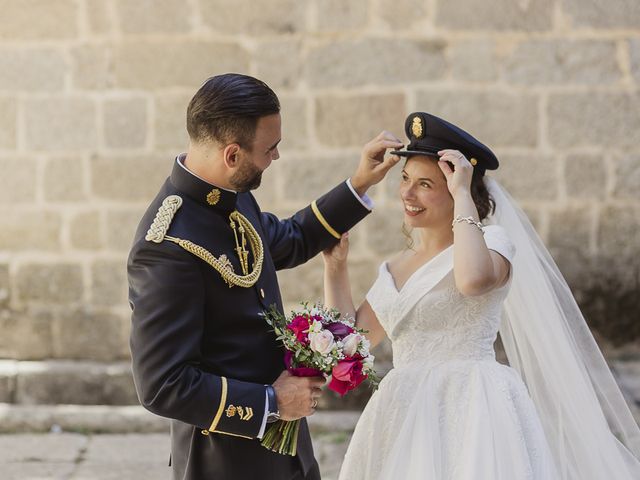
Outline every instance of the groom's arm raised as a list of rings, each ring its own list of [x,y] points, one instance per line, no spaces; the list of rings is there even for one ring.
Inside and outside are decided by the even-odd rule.
[[[378,136],[364,146],[357,169],[351,177],[288,219],[280,220],[275,215],[263,212],[261,220],[263,229],[276,269],[291,268],[305,262],[323,250],[337,243],[341,236],[371,212],[371,206],[365,191],[382,180],[386,174],[401,159],[396,155],[385,156],[387,149],[399,149],[403,144],[389,132],[381,132]]]

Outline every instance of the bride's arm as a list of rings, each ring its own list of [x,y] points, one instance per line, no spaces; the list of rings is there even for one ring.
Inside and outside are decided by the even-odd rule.
[[[474,225],[462,220],[453,224],[454,238],[454,275],[456,286],[463,295],[470,296],[481,295],[503,285],[508,280],[510,264],[504,257],[494,251],[488,249],[481,230]],[[445,175],[450,192],[454,200],[454,219],[461,218],[469,218],[478,223],[479,215],[471,194],[470,187],[473,168],[467,159],[458,150],[443,150],[441,154],[439,165]],[[447,162],[455,164],[455,170],[451,169]]]
[[[322,252],[324,263],[324,285],[325,299],[324,304],[329,308],[335,308],[340,311],[342,315],[354,318],[358,327],[368,331],[366,335],[372,347],[381,342],[385,337],[385,333],[369,303],[365,300],[356,311],[353,301],[350,286],[347,262],[348,250],[348,233],[343,235],[339,243],[334,247]]]

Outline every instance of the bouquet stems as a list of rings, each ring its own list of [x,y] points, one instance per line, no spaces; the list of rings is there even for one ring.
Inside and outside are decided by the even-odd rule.
[[[300,420],[288,421],[278,420],[268,426],[261,442],[261,445],[270,450],[280,454],[295,456],[297,452],[297,445],[300,426]]]

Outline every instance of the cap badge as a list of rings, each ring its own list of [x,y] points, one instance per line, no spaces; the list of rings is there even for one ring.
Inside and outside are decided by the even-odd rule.
[[[208,204],[214,206],[212,205],[216,205],[219,201],[221,193],[218,189],[215,188],[208,193],[206,199]]]
[[[424,129],[422,117],[416,116],[413,119],[412,123],[411,130],[412,133],[415,138],[421,138],[424,134]]]

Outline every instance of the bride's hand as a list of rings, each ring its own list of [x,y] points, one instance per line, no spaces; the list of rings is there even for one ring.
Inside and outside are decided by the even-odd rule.
[[[321,252],[326,267],[340,267],[346,265],[349,247],[349,232],[342,234],[340,241],[333,246]]]
[[[469,193],[473,174],[473,167],[469,161],[460,151],[451,149],[446,149],[438,152],[439,157],[440,156],[438,164],[446,179],[448,188],[454,200],[457,193],[465,192]]]

